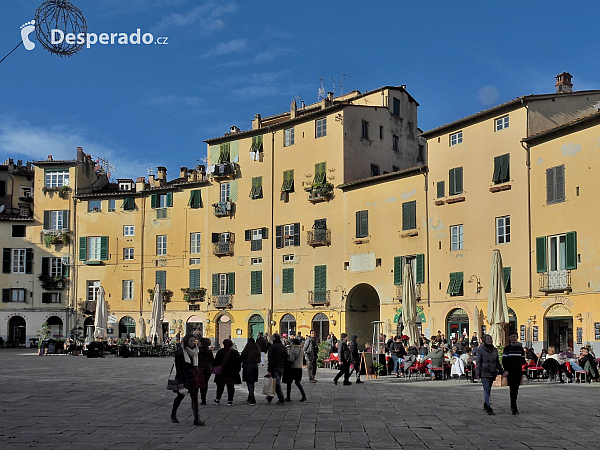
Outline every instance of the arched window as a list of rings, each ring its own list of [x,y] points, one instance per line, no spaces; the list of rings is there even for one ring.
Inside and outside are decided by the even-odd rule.
[[[326,339],[329,332],[329,318],[323,313],[318,313],[313,317],[312,324],[312,329],[315,330],[317,338],[317,342]]]
[[[285,333],[289,335],[296,334],[296,320],[293,315],[288,313],[283,316],[280,320],[280,332],[281,334]]]
[[[129,316],[124,316],[119,323],[119,337],[124,338],[129,338],[135,336],[136,326],[135,319]]]
[[[452,337],[457,339],[461,337],[466,333],[467,336],[469,336],[469,318],[467,314],[464,310],[460,308],[456,308],[449,313],[447,320],[447,333],[446,337],[449,341]]]
[[[264,331],[264,321],[263,317],[259,314],[253,314],[248,321],[248,336],[256,339],[259,333]]]

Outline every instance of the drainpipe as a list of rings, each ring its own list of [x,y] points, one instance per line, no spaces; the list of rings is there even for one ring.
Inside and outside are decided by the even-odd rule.
[[[271,256],[270,291],[270,314],[267,314],[268,323],[267,326],[269,336],[272,336],[272,324],[274,312],[274,256],[275,240],[274,211],[275,191],[274,187],[275,185],[274,178],[275,174],[274,167],[274,161],[275,157],[274,150],[275,132],[272,132],[269,125],[266,130],[272,134],[271,145]]]
[[[146,197],[142,191],[142,195],[140,196],[141,208],[141,247],[140,254],[141,258],[140,267],[140,283],[141,287],[140,292],[140,299],[139,308],[140,316],[142,316],[143,311],[144,291],[145,293],[144,280],[144,265],[145,255],[144,251],[145,233],[145,199]]]
[[[427,277],[427,305],[430,309],[430,296],[431,290],[430,283],[431,285],[430,275],[430,269],[429,238],[429,226],[428,193],[428,170],[426,167],[422,167],[420,172],[424,175],[425,193],[426,225],[426,249],[427,263],[426,267]]]
[[[531,258],[532,258],[531,215],[531,175],[530,173],[531,169],[530,150],[528,145],[521,141],[521,146],[525,149],[526,153],[527,181],[527,206],[528,228],[528,279],[529,283],[528,290],[529,299],[532,299],[532,263]],[[521,103],[526,109],[526,137],[529,137],[529,110],[523,99],[521,99]]]

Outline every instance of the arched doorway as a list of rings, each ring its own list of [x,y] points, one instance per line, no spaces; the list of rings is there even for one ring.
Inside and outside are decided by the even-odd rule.
[[[368,284],[363,283],[355,286],[349,292],[346,301],[346,333],[350,336],[356,334],[362,342],[371,342],[373,335],[373,326],[372,321],[380,321],[380,300],[377,292],[373,287]]]
[[[296,335],[296,320],[293,315],[288,313],[283,316],[280,321],[280,335],[285,333],[289,335]]]
[[[57,338],[63,338],[63,322],[61,318],[56,316],[52,316],[45,320],[50,329],[50,337]]]
[[[323,313],[318,313],[313,317],[312,322],[312,329],[315,330],[317,338],[317,342],[321,342],[321,341],[326,339],[329,332],[329,320],[327,316]]]
[[[248,336],[256,339],[261,331],[264,333],[264,321],[263,317],[259,314],[253,314],[248,321]]]
[[[451,311],[448,316],[446,321],[447,325],[447,333],[446,337],[449,341],[452,338],[458,339],[462,337],[466,331],[467,338],[469,335],[469,318],[466,312],[461,308],[456,308]]]
[[[516,313],[510,308],[508,308],[509,318],[509,334],[514,332],[518,334],[518,323]]]
[[[547,311],[545,317],[544,325],[546,341],[546,348],[554,346],[557,352],[565,351],[567,346],[573,348],[573,319],[572,312],[563,304],[558,303],[551,306]]]
[[[198,334],[203,337],[204,333],[204,325],[200,317],[193,315],[188,318],[186,324],[186,334]]]
[[[224,314],[217,319],[216,328],[216,338],[215,347],[221,348],[223,340],[231,338],[231,319],[228,315]]]
[[[132,317],[128,316],[124,316],[119,323],[119,337],[124,338],[129,338],[135,336],[136,322]]]
[[[26,322],[24,318],[20,316],[13,316],[8,323],[8,339],[15,343],[19,342],[19,345],[25,345],[26,337]]]

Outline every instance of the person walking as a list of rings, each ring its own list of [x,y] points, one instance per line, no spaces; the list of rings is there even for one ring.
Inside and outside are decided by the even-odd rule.
[[[286,348],[282,343],[280,335],[275,332],[272,336],[272,343],[268,351],[268,365],[267,369],[268,371],[267,375],[276,378],[276,394],[278,398],[277,405],[285,405],[285,400],[282,389],[281,382],[286,359],[288,358],[288,353]],[[269,403],[272,401],[273,397],[267,396],[267,400]]]
[[[220,401],[226,385],[227,387],[228,401],[226,406],[232,406],[235,392],[235,384],[241,384],[240,372],[241,364],[240,354],[233,347],[233,342],[229,339],[223,340],[223,348],[218,351],[215,357],[215,367],[221,367],[220,373],[216,373],[214,380],[217,385],[216,397],[214,401],[216,405],[220,405]]]
[[[336,386],[339,379],[343,374],[344,378],[343,385],[350,385],[352,384],[349,380],[350,371],[349,368],[351,360],[351,356],[349,347],[347,341],[347,333],[342,333],[340,337],[339,348],[339,371],[333,381]]]
[[[208,386],[209,380],[212,374],[212,370],[214,363],[214,357],[212,352],[210,349],[211,341],[207,338],[202,338],[199,342],[199,365],[203,382],[200,386],[201,405],[206,405],[206,398],[208,390]]]
[[[402,343],[400,336],[396,336],[395,340],[391,340],[390,346],[390,350],[393,362],[393,370],[396,374],[397,379],[400,375],[400,366],[403,360],[406,355],[406,351],[404,346]]]
[[[267,340],[264,336],[263,332],[259,332],[256,342],[260,350],[261,356],[261,366],[264,367],[265,363],[265,359],[267,352],[268,348],[267,344]]]
[[[199,366],[199,349],[194,336],[190,334],[184,337],[182,346],[178,348],[175,354],[176,379],[179,385],[179,389],[173,403],[171,415],[171,419],[173,423],[179,423],[176,416],[177,410],[185,395],[185,389],[189,392],[194,418],[194,425],[201,426],[205,426],[204,422],[199,419],[198,402],[198,395],[199,389],[204,381]]]
[[[303,351],[300,339],[297,338],[292,340],[292,345],[289,351],[288,360],[284,374],[285,381],[287,386],[287,395],[285,399],[286,402],[291,402],[291,394],[292,382],[294,382],[302,396],[300,402],[306,401],[306,395],[301,382],[302,379]]]
[[[255,394],[254,396],[255,388],[255,383],[258,382],[258,377],[259,373],[258,364],[261,360],[261,353],[260,349],[253,338],[249,337],[246,345],[241,354],[242,370],[242,380],[247,383],[248,391],[248,395],[247,402],[250,404],[256,404]]]
[[[308,370],[309,382],[313,383],[317,382],[316,378],[318,351],[318,346],[316,340],[316,332],[313,330],[311,330],[309,335],[306,340],[303,347],[303,351],[306,359]]]
[[[492,337],[488,334],[486,334],[483,339],[483,344],[479,347],[476,358],[476,374],[481,380],[484,391],[484,410],[490,415],[494,414],[490,401],[492,384],[502,369],[499,359],[498,352],[493,343]]]
[[[510,393],[511,410],[513,415],[518,415],[517,401],[519,386],[521,382],[523,374],[523,370],[522,368],[525,363],[525,359],[524,350],[522,346],[518,344],[518,336],[517,332],[511,332],[509,335],[509,343],[503,350],[502,365],[503,363],[504,371],[503,376],[507,377]]]
[[[360,369],[361,361],[360,354],[358,344],[358,336],[356,335],[351,336],[350,351],[353,369],[352,370],[356,372],[356,384],[361,384],[364,382],[360,380],[361,372],[361,367]]]

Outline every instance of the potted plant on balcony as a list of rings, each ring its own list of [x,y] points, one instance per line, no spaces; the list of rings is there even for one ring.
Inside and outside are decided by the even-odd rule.
[[[70,187],[66,185],[64,185],[59,188],[58,193],[59,197],[63,199],[67,198],[67,194],[69,190],[70,192]]]
[[[204,301],[206,293],[206,288],[193,289],[191,288],[183,288],[180,290],[184,293],[183,300],[189,303],[194,303],[197,301]]]
[[[164,304],[172,302],[171,301],[171,299],[173,295],[173,291],[167,289],[162,291],[162,295],[163,301]],[[149,290],[148,288],[149,298],[149,304],[153,301],[155,289],[151,288]]]
[[[315,185],[315,184],[311,185],[307,190],[309,193],[309,199],[329,199],[333,196],[333,192],[334,186],[332,183],[327,182],[319,184]]]

